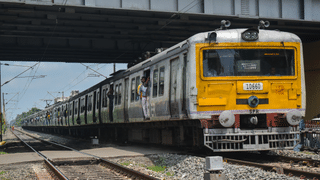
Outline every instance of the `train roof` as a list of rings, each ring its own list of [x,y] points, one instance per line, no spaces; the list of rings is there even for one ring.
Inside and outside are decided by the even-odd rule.
[[[247,30],[252,29],[250,30],[254,30],[254,28],[246,28],[248,29],[242,28],[244,29],[234,29],[222,30],[218,30],[207,32],[199,33],[189,38],[190,43],[201,43],[208,42],[207,38],[208,38],[209,34],[214,32],[217,34],[215,43],[232,42],[300,42],[301,44],[301,39],[296,35],[292,33],[288,32],[284,32],[277,30],[256,29],[259,33],[259,37],[257,40],[253,41],[246,41],[242,39],[241,34]]]

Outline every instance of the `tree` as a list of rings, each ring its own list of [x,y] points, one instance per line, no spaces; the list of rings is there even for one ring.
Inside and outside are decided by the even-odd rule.
[[[35,107],[33,107],[33,108],[28,111],[29,112],[24,112],[21,114],[17,115],[17,117],[15,119],[15,125],[17,126],[21,126],[22,122],[21,122],[24,118],[29,116],[40,111],[42,111],[42,110]]]

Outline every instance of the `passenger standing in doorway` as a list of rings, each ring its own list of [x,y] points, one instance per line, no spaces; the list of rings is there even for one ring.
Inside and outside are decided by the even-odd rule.
[[[110,89],[108,93],[107,94],[107,95],[109,99],[109,118],[112,123],[113,121],[113,101],[114,97],[113,92],[113,86],[110,86]]]
[[[149,99],[149,95],[150,77],[147,78],[147,79],[144,77],[142,77],[141,81],[143,85],[140,87],[139,91],[139,95],[142,95],[142,105],[145,118],[145,120],[150,120],[149,111],[149,103],[148,105]]]
[[[47,122],[46,120],[46,125],[50,124],[50,115],[49,111],[47,111],[46,116]]]
[[[64,111],[65,123],[65,125],[69,125],[67,123],[67,117],[68,113],[66,108]]]

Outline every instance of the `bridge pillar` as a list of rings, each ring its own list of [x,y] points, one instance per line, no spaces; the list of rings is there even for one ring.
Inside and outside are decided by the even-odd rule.
[[[318,114],[320,114],[320,41],[309,43],[305,43],[303,44],[304,52],[305,69],[306,91],[306,115],[305,119],[308,120],[312,119],[312,118]]]

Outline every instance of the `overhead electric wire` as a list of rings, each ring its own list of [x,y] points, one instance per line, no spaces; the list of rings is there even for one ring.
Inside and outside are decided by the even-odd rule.
[[[84,71],[83,72],[78,75],[80,76],[78,76],[68,84],[64,87],[59,90],[60,91],[61,91],[67,87],[70,86],[71,82],[72,83],[77,79],[83,74],[88,70],[86,70]]]
[[[200,3],[202,3],[202,1],[196,0],[194,0],[179,11],[178,12],[182,11],[188,7],[190,5],[196,1],[200,1],[198,2],[194,5],[185,11],[181,13],[177,13],[179,14],[182,14],[187,12],[188,11],[192,8]],[[129,50],[121,54],[114,59],[112,60],[114,61],[116,60],[128,52],[129,52]],[[161,30],[172,22],[171,20],[170,22],[164,25],[156,31],[160,31]],[[169,20],[173,18],[176,14],[176,13],[174,14],[169,18],[166,20]],[[145,48],[150,42],[148,42],[147,45],[144,45],[146,46],[142,48],[145,49]],[[106,65],[101,66],[103,67],[97,68],[100,69],[106,66]],[[94,69],[89,68],[92,70]],[[108,78],[105,76],[104,76],[104,77]],[[81,64],[83,65],[82,62]],[[66,87],[62,88],[63,89]],[[78,82],[77,84],[79,84]]]
[[[107,77],[100,73],[94,70],[88,66],[87,66],[82,63],[79,63],[84,66],[97,73],[106,78],[107,78]]]
[[[36,72],[37,72],[39,67],[40,67],[40,63],[44,58],[48,48],[51,42],[53,36],[56,30],[56,28],[58,24],[58,20],[56,18],[56,23],[50,38],[48,42],[44,52],[41,57],[40,62],[36,63],[36,64],[29,68],[25,71],[21,73],[17,76],[10,80],[8,81],[10,82],[12,80],[15,78],[16,78],[31,68],[37,65],[38,65],[38,66],[35,71],[33,76],[35,76]],[[29,83],[28,85],[28,82],[27,82],[21,94],[22,94],[19,100],[21,100],[25,94],[29,87],[33,79],[31,79]],[[64,0],[62,4],[64,6],[65,6],[68,0]],[[7,82],[5,82],[1,87],[5,84],[9,82]],[[61,10],[59,7],[59,11]],[[18,103],[17,104],[18,106]]]
[[[14,79],[15,79],[30,69],[31,69],[35,66],[41,62],[39,62],[30,67],[26,70],[17,75],[11,79],[2,84],[1,87],[6,84],[10,82]]]
[[[188,4],[177,13],[174,13],[170,18],[166,19],[169,20],[176,16],[178,14],[180,15],[185,13],[197,5],[204,2],[198,0],[194,0]],[[106,64],[100,67],[96,70],[94,70],[88,66],[87,66],[82,63],[79,63],[86,67],[95,72],[101,75],[106,78],[108,78],[107,77],[96,71],[106,66]],[[60,89],[60,91],[66,88],[83,74],[86,70],[85,70],[76,78],[70,83],[64,87]],[[70,87],[69,89],[65,90],[66,91],[70,90],[71,89],[82,82],[89,77],[85,77],[84,79],[80,81],[76,84]],[[161,27],[155,32],[157,32],[161,30],[170,24],[173,20],[170,21]],[[129,50],[121,54],[112,60],[115,61],[124,55],[129,52]],[[193,5],[189,8],[188,7],[196,1],[200,1]],[[151,42],[148,42],[143,49],[145,49],[145,47]],[[186,11],[183,12],[181,12],[187,8],[188,8]]]
[[[83,81],[89,77],[86,77],[73,86],[66,90],[67,91],[71,89]]]
[[[19,94],[19,92],[15,94],[10,100],[5,103],[6,104],[8,104],[15,96]]]

